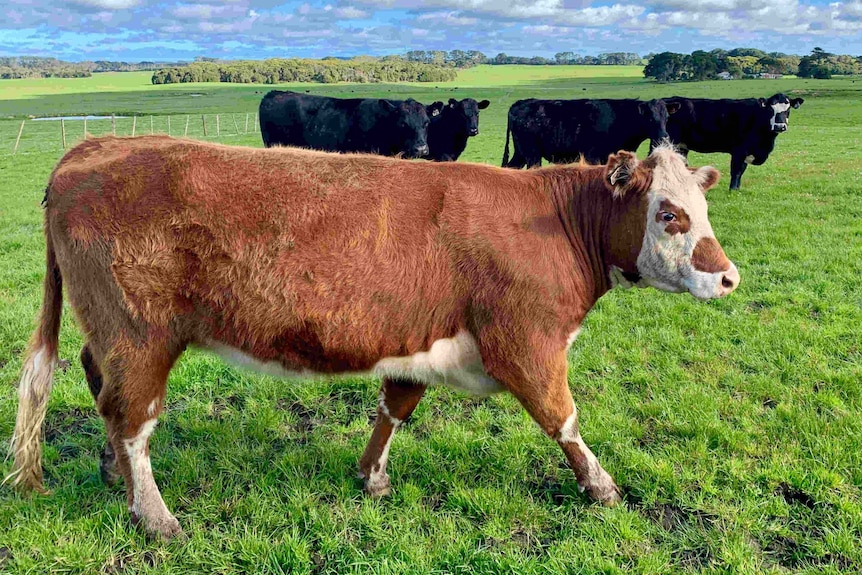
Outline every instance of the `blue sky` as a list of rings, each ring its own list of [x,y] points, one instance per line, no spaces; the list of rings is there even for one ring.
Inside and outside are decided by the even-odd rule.
[[[835,2],[816,0],[434,0],[425,3],[408,0],[335,0],[318,2],[270,0],[163,0],[3,0],[0,22],[0,55],[39,55],[71,60],[177,60],[205,56],[225,58],[308,57],[396,54],[412,49],[425,50],[477,49],[489,56],[497,54],[553,56],[558,51],[571,51],[585,55],[613,51],[645,53],[747,46],[803,55],[817,45],[831,52],[862,55],[862,0]]]

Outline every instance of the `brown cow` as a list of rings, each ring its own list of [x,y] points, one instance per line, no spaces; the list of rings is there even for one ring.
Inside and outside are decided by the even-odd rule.
[[[152,136],[91,139],[69,151],[53,172],[46,195],[47,271],[41,320],[26,357],[19,389],[20,402],[13,443],[16,484],[42,490],[40,434],[57,353],[63,284],[86,337],[81,360],[114,451],[107,450],[106,478],[116,469],[124,479],[132,520],[141,520],[148,531],[168,537],[180,532],[180,525],[164,504],[150,467],[148,441],[165,401],[167,374],[184,349],[193,344],[268,373],[373,373],[383,378],[376,424],[359,466],[369,494],[388,494],[387,458],[393,432],[415,408],[427,385],[440,384],[479,394],[505,390],[515,395],[544,431],[558,442],[575,472],[580,488],[607,505],[619,501],[619,490],[578,433],[577,412],[567,382],[567,351],[589,309],[615,284],[689,292],[699,299],[719,298],[735,289],[740,277],[713,236],[703,192],[717,182],[718,172],[710,166],[691,171],[673,150],[660,147],[642,163],[630,152],[612,156],[606,166],[558,166],[524,172],[482,165],[421,163],[364,155],[339,155],[292,149],[249,149]]]

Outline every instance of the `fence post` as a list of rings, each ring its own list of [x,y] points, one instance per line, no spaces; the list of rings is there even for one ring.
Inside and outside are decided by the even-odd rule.
[[[233,120],[234,125],[236,134],[239,135],[239,133],[237,123],[235,116],[235,114],[231,113],[231,117]]]
[[[204,135],[204,137],[207,137],[207,130],[206,125],[205,116],[206,115],[202,114],[202,120]]]
[[[134,138],[136,131],[136,116],[133,116],[133,121],[132,132],[131,134]]]
[[[112,113],[111,117],[112,123],[112,135],[116,136],[116,119],[114,114]]]
[[[26,120],[22,120],[22,122],[18,133],[13,151],[14,156],[17,152],[18,147],[23,130],[24,126]]]
[[[153,121],[153,117],[151,114],[150,119],[151,136],[154,132],[154,126]]]
[[[171,134],[171,118],[169,114],[167,117],[167,132],[170,137]]]
[[[65,151],[66,147],[66,140],[65,123],[65,119],[61,117],[61,124],[62,142],[63,148]]]
[[[221,137],[220,136],[220,115],[218,114],[216,114],[216,118],[217,136]]]
[[[248,127],[249,115],[247,112],[245,120],[245,124],[244,133],[248,134]]]
[[[190,117],[188,114],[187,116],[185,125],[184,136],[185,137],[187,136],[189,124]]]

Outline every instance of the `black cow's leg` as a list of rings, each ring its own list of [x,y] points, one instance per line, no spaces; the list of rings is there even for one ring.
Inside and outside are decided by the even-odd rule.
[[[98,406],[98,400],[103,384],[103,376],[96,362],[89,345],[85,344],[81,351],[80,358],[88,385],[95,402]],[[114,485],[122,478],[122,474],[118,471],[116,456],[111,443],[107,441],[102,453],[100,460],[100,475],[103,482],[107,485]]]
[[[745,156],[740,154],[734,154],[731,159],[731,173],[730,190],[739,190],[741,183],[741,178],[746,169],[748,164],[745,161]]]

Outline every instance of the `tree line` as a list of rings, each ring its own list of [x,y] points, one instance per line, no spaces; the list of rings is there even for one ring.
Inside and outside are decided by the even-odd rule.
[[[482,64],[495,65],[512,64],[533,65],[642,65],[646,63],[645,59],[635,53],[625,52],[615,52],[603,53],[596,56],[583,56],[570,51],[556,53],[553,58],[547,58],[540,56],[512,56],[500,52],[496,56],[490,57],[479,51],[472,50],[468,51],[460,50],[443,51],[439,50],[413,50],[406,53],[404,57],[409,61],[444,66],[452,66],[458,68],[466,68]]]
[[[314,82],[323,83],[346,82],[364,83],[387,82],[438,82],[454,80],[457,74],[456,69],[435,65],[409,61],[399,57],[386,57],[380,58],[361,57],[348,60],[329,58],[318,60],[293,58],[289,59],[276,58],[259,61],[210,61],[200,60],[184,66],[161,69],[152,75],[152,84],[203,82],[258,83],[271,84],[286,82]]]
[[[808,55],[802,57],[776,52],[767,53],[754,48],[738,48],[730,51],[716,49],[709,52],[697,51],[687,54],[667,52],[651,55],[644,69],[644,76],[661,82],[680,81],[697,81],[721,78],[734,78],[761,77],[765,75],[796,75],[802,77],[829,78],[833,75],[845,75],[862,74],[862,56],[837,55],[829,53],[817,47]]]
[[[58,78],[69,78],[88,77],[97,72],[137,71],[148,70],[156,70],[163,67],[167,64],[147,61],[135,63],[99,60],[95,61],[69,62],[50,57],[21,56],[19,57],[0,57],[0,79],[41,78],[53,77]]]

